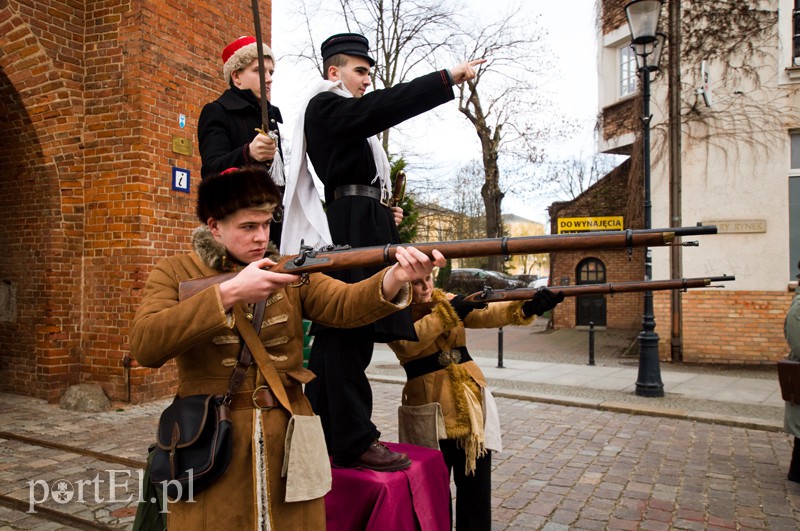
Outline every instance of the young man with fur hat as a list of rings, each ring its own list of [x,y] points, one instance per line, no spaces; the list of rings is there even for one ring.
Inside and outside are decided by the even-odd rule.
[[[429,314],[419,315],[414,325],[418,341],[395,341],[389,343],[406,372],[407,380],[402,392],[402,406],[421,406],[440,403],[445,433],[436,433],[436,423],[430,422],[431,434],[424,429],[408,429],[401,424],[399,432],[409,434],[401,442],[439,447],[456,485],[456,530],[487,531],[491,529],[491,451],[501,451],[499,416],[482,371],[470,356],[466,346],[466,328],[494,328],[512,325],[526,325],[564,300],[563,293],[556,294],[545,288],[528,301],[501,302],[492,304],[467,302],[462,295],[455,295],[433,288],[432,274],[412,283],[412,303],[436,303]],[[407,418],[401,415],[401,423]]]
[[[284,254],[296,253],[301,240],[313,247],[330,243],[358,247],[399,243],[397,225],[402,219],[402,209],[388,206],[390,169],[387,155],[374,135],[455,98],[452,86],[476,77],[475,67],[485,60],[467,61],[448,70],[437,71],[390,88],[368,92],[371,68],[376,64],[369,53],[368,41],[363,35],[348,33],[331,36],[322,43],[323,77],[311,90],[310,99],[302,110],[293,138],[292,155],[284,204],[286,212],[281,249]],[[406,455],[390,451],[378,442],[380,433],[371,420],[372,400],[370,384],[364,372],[370,362],[375,341],[414,338],[413,325],[406,311],[353,331],[315,326],[309,365],[319,377],[305,389],[312,405],[321,418],[334,465],[342,467],[357,467],[393,472],[411,466]],[[324,186],[326,213],[320,206],[306,162],[306,153]],[[355,283],[374,273],[374,269],[360,268],[335,273],[336,278]]]
[[[274,54],[268,46],[263,45],[266,89],[269,123],[265,124],[271,135],[262,134],[257,132],[262,126],[259,71],[256,38],[243,35],[224,48],[222,55],[224,77],[229,86],[218,99],[205,105],[200,114],[198,124],[199,149],[202,161],[201,174],[202,180],[232,167],[240,167],[250,164],[261,164],[270,169],[270,174],[283,192],[285,181],[278,123],[282,123],[281,111],[270,103],[270,92],[275,66]],[[281,231],[280,219],[276,219],[271,232],[272,241],[279,247]]]
[[[301,387],[315,376],[302,367],[303,317],[335,327],[362,326],[407,306],[410,301],[410,282],[428,274],[436,266],[445,263],[441,254],[434,252],[435,262],[412,247],[397,250],[398,263],[357,284],[347,284],[317,272],[309,275],[307,283],[294,287],[301,278],[264,269],[275,263],[267,257],[271,217],[281,195],[263,167],[250,167],[207,178],[199,186],[197,216],[206,224],[192,233],[194,251],[160,260],[147,279],[142,300],[131,329],[131,352],[142,366],[157,367],[174,358],[178,369],[178,396],[225,394],[232,369],[242,347],[232,311],[235,306],[247,314],[248,306],[266,300],[266,309],[259,335],[282,382],[294,413],[308,416],[313,413]],[[252,364],[231,402],[233,456],[227,470],[218,480],[190,500],[169,504],[168,527],[172,529],[248,529],[261,528],[291,530],[306,529],[315,531],[326,527],[323,498],[286,503],[286,479],[281,477],[288,413],[279,404],[271,409],[255,403],[254,392],[266,382],[258,367]],[[225,271],[239,271],[234,278],[212,286],[180,302],[177,291],[182,280],[213,275]],[[260,433],[264,444],[253,442]]]

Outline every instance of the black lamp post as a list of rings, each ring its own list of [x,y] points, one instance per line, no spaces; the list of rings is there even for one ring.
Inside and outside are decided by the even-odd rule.
[[[644,217],[645,229],[651,229],[650,158],[650,78],[651,72],[657,71],[665,35],[656,33],[663,0],[634,0],[625,6],[632,41],[631,46],[636,56],[637,70],[641,80],[643,101],[642,114],[643,131],[642,135],[644,188]],[[644,293],[644,306],[642,330],[638,337],[640,349],[638,376],[635,389],[636,395],[650,397],[664,397],[663,383],[661,379],[658,350],[659,337],[655,331],[655,325],[652,290]],[[652,256],[650,248],[645,248],[645,280],[652,279]]]

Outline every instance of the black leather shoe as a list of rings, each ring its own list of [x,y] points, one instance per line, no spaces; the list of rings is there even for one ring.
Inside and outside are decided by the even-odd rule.
[[[398,471],[410,467],[411,462],[406,453],[393,452],[376,439],[369,447],[356,461],[344,468],[363,468],[378,471]]]

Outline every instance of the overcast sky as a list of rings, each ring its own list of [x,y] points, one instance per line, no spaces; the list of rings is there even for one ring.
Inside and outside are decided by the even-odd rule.
[[[594,119],[597,113],[596,33],[594,19],[594,0],[570,0],[566,2],[554,2],[546,0],[520,0],[525,9],[540,15],[542,24],[548,30],[548,39],[552,52],[557,59],[560,75],[550,83],[552,92],[562,112],[581,121],[585,126],[571,141],[563,143],[557,154],[562,157],[589,155],[594,151],[593,138]],[[474,129],[457,110],[454,103],[444,105],[433,115],[415,118],[400,128],[392,138],[403,149],[417,151],[431,166],[422,172],[455,172],[469,160],[480,158],[480,149]],[[281,109],[284,121],[281,131],[287,142],[292,136],[299,108],[309,87],[320,75],[308,64],[295,64],[289,59],[282,59],[282,55],[296,52],[308,35],[297,14],[295,2],[274,1],[272,17],[272,48],[278,59],[271,97],[273,103]],[[547,221],[546,209],[553,198],[519,200],[508,195],[503,201],[503,212],[516,214],[522,217],[543,223]],[[313,37],[318,44],[329,35],[346,31],[345,27],[326,27]],[[502,10],[506,6],[519,4],[511,0],[494,0],[491,5]],[[475,9],[486,8],[487,2],[476,0],[464,0]],[[415,170],[412,166],[409,170],[409,188],[413,189]],[[335,7],[338,2],[331,0],[321,0]],[[437,134],[426,134],[434,129]]]

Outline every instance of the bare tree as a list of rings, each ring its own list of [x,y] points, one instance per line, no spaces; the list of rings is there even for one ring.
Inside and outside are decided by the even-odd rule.
[[[570,200],[575,199],[619,164],[619,159],[625,157],[595,153],[589,157],[569,159],[548,163],[546,173],[541,178],[542,184],[555,191],[556,197],[560,200]]]
[[[486,222],[485,231],[486,237],[499,237],[503,235],[502,216],[502,201],[506,192],[501,181],[501,157],[510,160],[522,161],[529,167],[543,161],[544,146],[574,130],[574,125],[555,112],[542,87],[542,81],[552,77],[554,66],[544,40],[545,31],[518,8],[492,24],[480,19],[480,25],[472,28],[461,36],[461,45],[454,48],[453,57],[482,57],[487,59],[475,78],[460,85],[458,97],[459,109],[474,127],[481,145],[484,180],[481,190],[485,208]],[[502,271],[502,257],[492,257],[489,268]],[[506,189],[517,186],[521,179],[506,183]],[[519,178],[527,173],[523,170],[515,175]]]
[[[300,8],[309,37],[309,45],[297,56],[313,61],[322,74],[322,67],[313,38],[312,14],[318,17],[321,11],[325,13],[326,27],[331,27],[331,19],[340,21],[348,31],[360,33],[368,37],[377,63],[371,74],[373,85],[377,88],[388,88],[411,78],[425,66],[432,67],[434,57],[456,33],[456,22],[460,5],[450,0],[336,0],[337,8],[322,10],[321,3],[304,0]],[[389,152],[389,130],[381,135],[382,144],[385,151]]]

